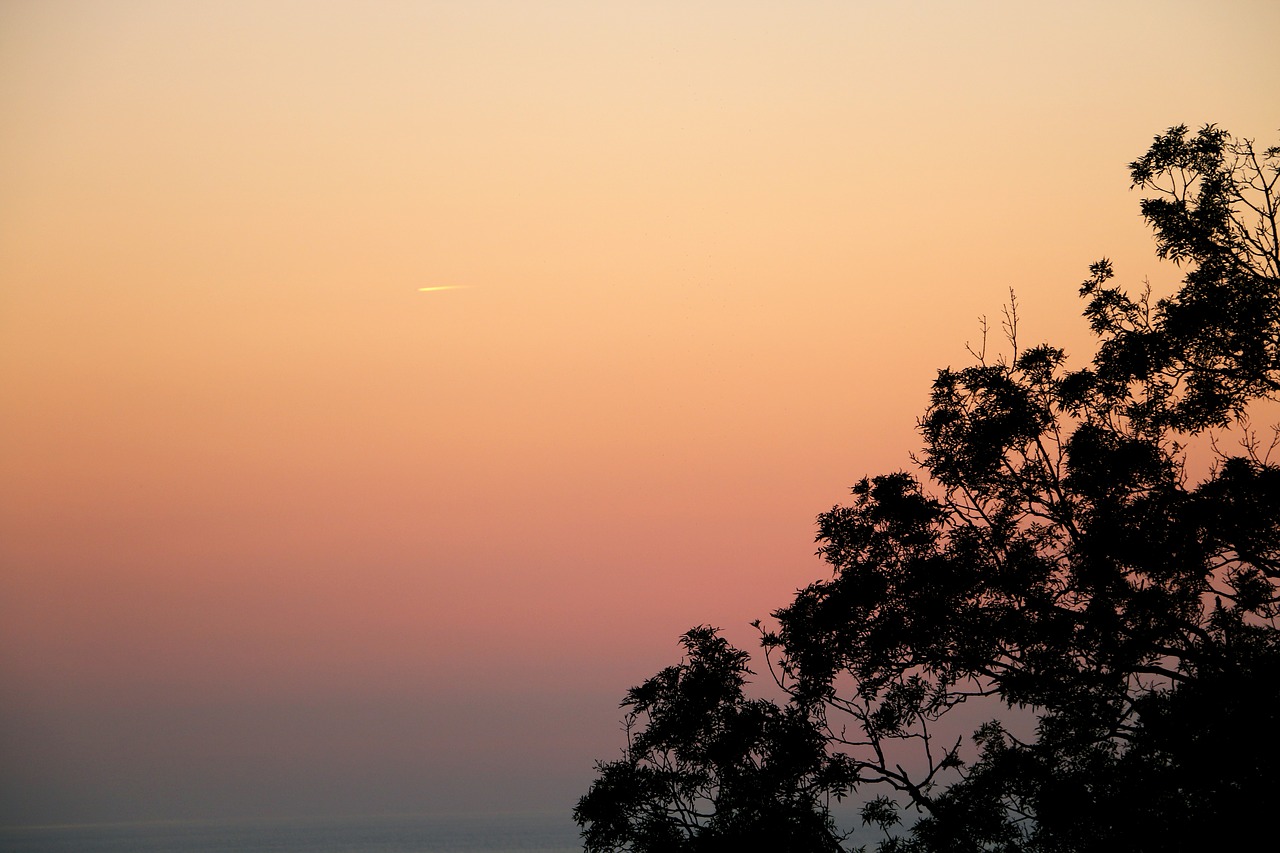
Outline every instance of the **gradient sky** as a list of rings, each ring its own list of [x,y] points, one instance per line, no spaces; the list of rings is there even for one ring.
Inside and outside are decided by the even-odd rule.
[[[823,569],[813,556],[813,519],[861,476],[905,467],[934,370],[964,364],[982,314],[996,318],[1011,286],[1021,302],[1023,341],[1050,340],[1087,355],[1076,290],[1091,261],[1110,256],[1122,281],[1167,286],[1177,272],[1156,262],[1124,169],[1168,125],[1213,123],[1270,144],[1280,139],[1280,6],[1272,2],[350,2],[2,2],[0,29],[0,824],[341,813],[568,809],[592,778],[592,760],[618,754],[621,694],[678,656],[676,636],[695,623],[720,624],[735,641]]]

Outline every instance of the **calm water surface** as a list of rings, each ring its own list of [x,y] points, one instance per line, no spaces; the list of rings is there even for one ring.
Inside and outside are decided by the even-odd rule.
[[[398,817],[143,823],[48,827],[0,828],[0,853],[532,853],[568,853],[582,850],[577,828],[566,814],[452,817]]]

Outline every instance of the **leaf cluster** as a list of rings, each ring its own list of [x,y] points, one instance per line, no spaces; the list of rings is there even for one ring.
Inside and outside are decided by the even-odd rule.
[[[710,851],[756,849],[787,851],[839,851],[837,835],[824,803],[827,796],[848,789],[847,773],[826,754],[826,744],[800,707],[745,697],[748,654],[733,647],[712,628],[698,627],[681,637],[687,657],[631,690],[624,701],[628,744],[621,759],[597,765],[599,777],[574,810],[575,819],[584,826],[584,843],[588,851]]]

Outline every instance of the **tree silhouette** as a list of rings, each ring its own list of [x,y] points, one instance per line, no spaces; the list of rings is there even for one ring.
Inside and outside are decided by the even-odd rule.
[[[745,698],[748,654],[731,646],[711,628],[699,627],[681,637],[687,658],[629,691],[625,700],[628,743],[624,759],[600,766],[600,777],[575,808],[575,817],[582,825],[588,850],[633,850],[648,853],[758,849],[785,851],[839,851],[825,803],[827,796],[848,787],[848,777],[827,753],[825,741],[799,705]]]
[[[1280,147],[1264,149],[1209,125],[1195,133],[1175,126],[1129,167],[1160,255],[1187,270],[1176,293],[1154,301],[1149,289],[1134,297],[1114,284],[1110,262],[1094,263],[1080,293],[1099,348],[1089,367],[1070,371],[1063,351],[1047,345],[1020,347],[1016,301],[1005,312],[1006,356],[989,358],[985,340],[967,369],[940,371],[921,425],[920,475],[900,472],[862,480],[848,503],[819,516],[818,552],[834,572],[799,592],[760,635],[769,669],[788,697],[783,705],[743,697],[747,657],[704,628],[685,637],[689,659],[628,694],[634,733],[622,760],[600,765],[601,776],[575,810],[589,851],[729,849],[837,849],[842,840],[829,809],[832,798],[857,795],[863,822],[884,829],[883,851],[1205,850],[1244,840],[1280,790],[1274,771],[1280,763],[1280,469],[1249,424],[1249,414],[1280,392],[1280,259],[1277,236]],[[1184,451],[1195,435],[1233,428],[1240,445],[1231,451],[1214,439],[1215,465],[1192,484]],[[968,738],[958,735],[955,711],[972,702],[996,706],[995,717]],[[794,838],[792,845],[742,842],[742,838]]]

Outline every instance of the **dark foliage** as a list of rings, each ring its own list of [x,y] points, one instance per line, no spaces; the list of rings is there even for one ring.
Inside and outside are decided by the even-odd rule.
[[[826,804],[828,793],[848,789],[848,775],[827,755],[825,742],[800,707],[744,697],[748,654],[731,646],[710,627],[691,629],[681,640],[687,659],[663,671],[629,692],[623,704],[630,709],[626,719],[628,743],[622,759],[599,766],[600,776],[574,810],[589,850],[680,851],[723,851],[753,849],[785,851],[838,851]]]
[[[1015,302],[1005,311],[1009,356],[989,361],[983,348],[970,368],[940,371],[921,425],[923,479],[906,472],[865,479],[853,488],[853,501],[819,517],[819,552],[834,573],[799,592],[761,639],[771,671],[789,697],[784,705],[744,697],[747,656],[703,628],[685,637],[689,658],[628,694],[630,743],[623,760],[607,764],[576,811],[589,850],[840,849],[829,799],[856,793],[865,823],[884,829],[883,851],[1205,850],[1243,841],[1280,789],[1274,770],[1280,760],[1280,470],[1248,424],[1249,412],[1280,393],[1280,258],[1277,254],[1279,147],[1262,151],[1210,125],[1194,134],[1174,127],[1129,167],[1160,254],[1186,269],[1180,290],[1166,298],[1132,297],[1112,283],[1111,264],[1100,260],[1081,289],[1099,350],[1089,367],[1069,371],[1064,352],[1048,345],[1019,348]],[[1241,446],[1232,454],[1215,444],[1217,463],[1193,485],[1183,451],[1195,435],[1234,427]],[[949,714],[973,701],[1008,709],[968,738],[957,736]],[[1018,717],[1033,719],[1034,733],[1014,736]]]

